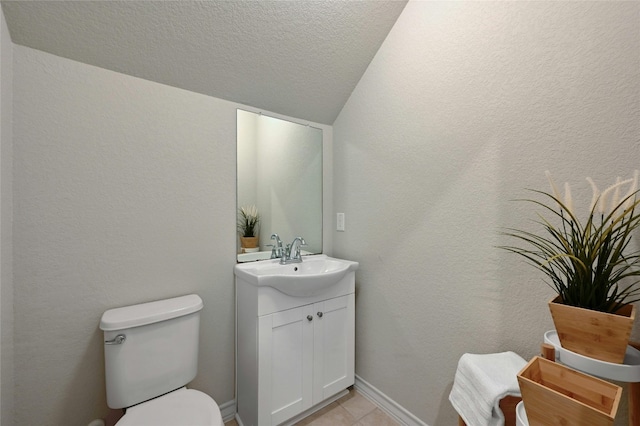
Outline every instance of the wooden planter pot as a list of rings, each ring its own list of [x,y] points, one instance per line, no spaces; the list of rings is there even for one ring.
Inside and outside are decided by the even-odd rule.
[[[613,384],[569,368],[561,364],[538,357],[534,357],[517,376],[529,425],[533,426],[568,425],[611,426],[614,421],[622,393],[622,388]]]
[[[242,248],[257,248],[259,243],[259,237],[242,237],[241,235],[240,239]]]
[[[562,347],[573,352],[596,359],[613,363],[623,363],[632,328],[635,319],[636,309],[634,305],[630,304],[625,306],[615,314],[610,314],[587,309],[570,306],[562,304],[559,296],[549,302],[549,307],[558,336]]]

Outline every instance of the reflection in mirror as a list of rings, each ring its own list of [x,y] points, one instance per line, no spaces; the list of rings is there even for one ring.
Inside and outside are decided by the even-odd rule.
[[[304,254],[316,254],[322,252],[322,130],[238,109],[237,114],[237,207],[239,212],[242,207],[255,206],[259,215],[258,236],[258,248],[244,247],[238,237],[238,262],[271,258],[270,236],[275,233],[279,235],[284,245],[291,243],[296,236],[304,237],[307,245],[302,248]]]

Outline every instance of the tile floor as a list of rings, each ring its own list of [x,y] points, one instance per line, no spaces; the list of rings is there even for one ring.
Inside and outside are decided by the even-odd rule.
[[[348,394],[317,412],[297,423],[296,426],[396,426],[400,425],[380,409],[374,404],[353,389]],[[234,419],[224,424],[227,426],[238,426],[238,424]]]

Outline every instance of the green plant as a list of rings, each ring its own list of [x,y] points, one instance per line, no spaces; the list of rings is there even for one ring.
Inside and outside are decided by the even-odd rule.
[[[258,211],[255,205],[252,205],[239,208],[238,218],[237,223],[237,227],[238,231],[242,237],[253,237],[257,236],[260,219]]]
[[[586,221],[581,222],[574,212],[569,185],[565,183],[565,200],[561,199],[556,187],[547,171],[553,194],[536,190],[530,190],[550,200],[553,205],[534,199],[517,200],[534,203],[553,215],[558,224],[554,225],[541,214],[535,223],[541,225],[546,232],[541,235],[508,227],[503,234],[523,241],[527,247],[500,246],[504,249],[524,257],[532,265],[546,274],[552,282],[547,282],[561,298],[564,304],[610,313],[614,313],[625,304],[640,301],[640,249],[630,246],[631,236],[640,225],[640,214],[637,210],[640,203],[637,199],[638,171],[633,178],[623,181],[619,177],[618,182],[600,193],[591,179],[587,178],[593,188],[593,197]],[[621,186],[629,184],[630,188],[626,196],[620,197]],[[611,208],[607,209],[609,195]]]

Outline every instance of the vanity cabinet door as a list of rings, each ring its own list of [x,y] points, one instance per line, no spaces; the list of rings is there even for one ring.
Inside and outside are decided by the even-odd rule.
[[[263,426],[274,426],[284,422],[354,384],[354,359],[355,313],[354,293],[320,302],[262,316],[258,320],[258,425]]]
[[[259,408],[259,425],[277,425],[311,407],[313,397],[312,392],[314,337],[314,328],[315,316],[312,305],[306,305],[301,307],[259,317]]]
[[[353,293],[314,304],[314,379],[313,400],[314,404],[319,402],[341,391],[354,384],[354,366],[355,360],[354,353],[355,331],[355,297]]]

